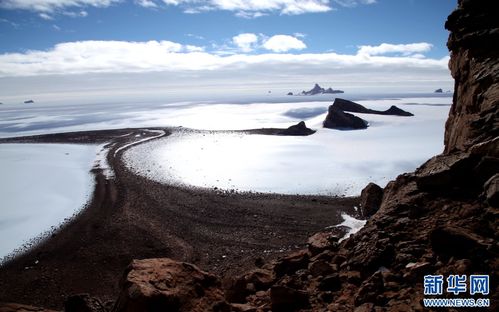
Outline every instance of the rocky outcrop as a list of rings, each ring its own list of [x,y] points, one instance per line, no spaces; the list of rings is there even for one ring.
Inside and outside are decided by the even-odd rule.
[[[449,16],[445,26],[451,32],[447,45],[451,53],[451,59],[448,65],[455,80],[453,104],[446,124],[445,147],[445,154],[457,150],[466,150],[475,144],[489,140],[499,135],[499,66],[498,58],[499,44],[499,21],[493,12],[497,12],[497,4],[494,0],[480,1],[460,0],[458,9]]]
[[[401,116],[415,116],[411,113],[403,110],[395,106],[391,106],[388,110],[384,111],[373,110],[365,107],[360,104],[347,100],[339,98],[336,98],[333,104],[336,108],[346,112],[352,112],[368,114],[390,115]]]
[[[436,93],[443,93],[443,91],[440,87],[439,89],[437,89],[433,92]]]
[[[27,100],[23,102],[25,103],[23,104],[30,104],[35,102],[32,100]]]
[[[311,129],[307,127],[304,121],[300,121],[298,124],[290,126],[289,128],[282,130],[277,133],[278,135],[297,136],[305,136],[310,135],[315,133],[316,131]]]
[[[323,123],[323,127],[333,129],[345,130],[358,129],[366,129],[368,126],[368,122],[352,114],[346,113],[341,110],[333,105],[331,105],[328,110],[328,113]]]
[[[159,259],[134,260],[127,269],[121,283],[121,292],[112,312],[138,311],[227,311],[231,309],[225,301],[220,281],[213,275],[202,271],[194,265],[165,258]]]
[[[344,91],[340,90],[335,90],[331,88],[325,89],[321,87],[317,84],[315,84],[313,88],[311,90],[307,91],[302,91],[301,94],[304,95],[308,95],[327,94],[335,94],[344,93]]]
[[[382,201],[383,195],[383,189],[378,185],[373,183],[369,183],[361,192],[360,201],[359,207],[360,205],[361,216],[366,219],[370,217],[376,213],[380,206]]]

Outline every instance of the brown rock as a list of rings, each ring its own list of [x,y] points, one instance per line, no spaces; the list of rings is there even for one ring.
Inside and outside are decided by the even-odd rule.
[[[348,272],[344,272],[340,273],[340,276],[341,280],[349,283],[352,284],[359,286],[361,281],[361,275],[359,271],[346,271]]]
[[[498,208],[499,208],[499,173],[497,173],[487,181],[484,186],[485,193],[488,204],[493,207]]]
[[[338,273],[334,273],[332,274],[327,276],[320,280],[320,282],[318,288],[323,291],[337,291],[341,289],[342,283],[340,277]]]
[[[64,310],[67,312],[106,312],[107,310],[100,300],[94,298],[87,294],[79,294],[77,295],[73,295],[67,298],[64,304]]]
[[[280,277],[286,274],[291,274],[301,269],[307,269],[310,257],[307,250],[300,250],[286,257],[282,258],[278,260],[274,267],[274,272],[277,277]]]
[[[312,255],[316,255],[328,249],[332,249],[336,247],[339,239],[338,235],[330,231],[325,231],[323,232],[319,232],[310,237],[307,242],[309,251]]]
[[[225,287],[226,289],[225,295],[227,300],[230,302],[242,303],[245,302],[245,298],[249,295],[258,291],[267,290],[271,286],[274,281],[274,277],[273,277],[271,272],[266,270],[260,269],[255,269],[231,281],[228,281],[228,285]]]
[[[231,303],[232,312],[256,312],[257,310],[257,308],[249,304],[245,304],[233,303],[232,305]]]
[[[334,271],[333,267],[327,261],[323,260],[318,260],[309,264],[309,268],[308,269],[311,275],[315,277],[318,276],[324,276],[333,273]]]
[[[272,311],[277,312],[281,311],[286,312],[291,311],[295,311],[300,309],[309,307],[309,296],[307,292],[299,290],[284,286],[272,286],[270,293],[272,305]]]
[[[355,308],[354,312],[374,312],[374,304],[372,303],[365,303]]]
[[[207,311],[217,310],[222,311],[229,306],[225,302],[219,281],[215,276],[202,271],[194,265],[165,258],[155,258],[157,259],[133,260],[127,269],[121,283],[122,289],[113,311],[117,312],[126,311]]]
[[[477,6],[473,1],[461,1],[458,8],[449,16],[445,26],[451,32],[447,45],[452,55],[449,65],[451,73],[455,80],[454,99],[446,125],[445,142],[445,153],[447,154],[455,150],[465,150],[472,145],[478,142],[482,142],[498,136],[499,84],[499,34],[499,26],[497,22],[497,3],[493,0],[480,1]]]
[[[0,312],[56,312],[53,310],[45,309],[43,308],[26,305],[19,304],[15,303],[4,303],[0,302]]]
[[[362,283],[361,286],[357,292],[354,299],[356,305],[360,305],[364,303],[376,303],[377,298],[379,294],[383,293],[384,289],[382,274],[378,271]]]
[[[447,256],[449,257],[454,256],[471,258],[485,255],[487,246],[480,237],[475,234],[473,234],[462,228],[450,226],[446,226],[442,227],[438,227],[433,230],[430,235],[430,240],[433,251],[438,254]]]
[[[360,209],[362,217],[367,219],[373,215],[379,208],[381,204],[383,196],[383,189],[375,183],[370,183],[362,190],[360,200]]]

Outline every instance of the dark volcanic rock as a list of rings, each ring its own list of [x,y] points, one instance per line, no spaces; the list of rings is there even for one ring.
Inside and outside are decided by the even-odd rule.
[[[77,295],[73,295],[67,298],[64,305],[64,310],[67,312],[106,312],[107,310],[103,304],[96,298],[94,298],[87,294],[81,294]]]
[[[113,309],[114,312],[127,311],[207,311],[220,310],[220,307],[228,306],[224,298],[220,283],[215,276],[200,270],[194,265],[165,258],[134,260],[128,268],[121,283],[122,287],[121,293]]]
[[[391,106],[388,110],[384,111],[380,111],[369,109],[357,103],[347,100],[339,98],[336,98],[333,104],[335,107],[343,111],[350,112],[362,113],[367,114],[392,115],[399,116],[415,116],[411,113],[403,110],[395,106]]]
[[[415,115],[411,113],[403,110],[399,108],[396,106],[392,105],[390,108],[385,111],[378,112],[380,113],[378,114],[384,115],[388,115],[403,116],[410,117],[408,116],[413,116]]]
[[[439,89],[437,89],[433,92],[436,93],[443,93],[443,91],[440,87]]]
[[[497,1],[487,0],[477,2],[460,0],[458,8],[449,16],[445,26],[451,32],[447,45],[452,54],[449,64],[451,73],[455,80],[454,99],[446,125],[445,146],[445,154],[455,150],[464,150],[475,144],[499,136],[499,130],[499,24],[497,16]]]
[[[35,102],[32,100],[27,100],[23,102],[26,104],[30,104]]]
[[[315,133],[316,131],[311,129],[307,127],[304,121],[301,121],[297,124],[289,127],[289,128],[282,130],[278,132],[278,135],[297,136],[305,136],[310,135]]]
[[[293,92],[288,92],[287,95],[290,96],[294,95]]]
[[[348,113],[346,113],[332,105],[328,108],[328,113],[325,120],[324,119],[323,126],[326,128],[345,130],[354,129],[365,129],[368,127],[368,123],[364,120],[358,117]]]
[[[361,214],[363,218],[368,218],[372,216],[379,208],[381,204],[383,196],[383,189],[378,185],[373,183],[369,183],[361,192],[360,204],[360,208]]]

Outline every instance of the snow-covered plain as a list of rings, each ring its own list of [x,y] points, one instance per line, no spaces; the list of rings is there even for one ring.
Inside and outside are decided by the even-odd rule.
[[[93,191],[93,179],[90,173],[96,154],[96,146],[90,145],[46,144],[0,144],[0,153],[0,260],[25,243],[62,222],[71,216],[85,205]]]
[[[369,122],[370,126],[367,130],[344,131],[321,128],[329,103],[322,102],[234,105],[200,106],[197,113],[183,118],[184,125],[196,124],[203,129],[242,129],[270,126],[285,127],[304,119],[308,126],[319,130],[315,134],[305,137],[294,137],[233,134],[191,134],[181,133],[132,148],[125,153],[125,160],[135,172],[161,182],[191,185],[201,187],[295,194],[358,195],[367,183],[374,182],[383,186],[401,173],[412,171],[430,157],[441,152],[443,148],[444,123],[447,117],[451,98],[413,98],[358,101],[369,108],[384,110],[393,105],[414,113],[415,117],[406,117],[357,114]]]

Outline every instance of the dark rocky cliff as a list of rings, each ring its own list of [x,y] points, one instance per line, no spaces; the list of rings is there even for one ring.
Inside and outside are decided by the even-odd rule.
[[[499,133],[498,105],[499,101],[499,64],[498,60],[499,44],[499,21],[498,14],[499,6],[497,1],[482,1],[460,0],[458,8],[449,16],[445,26],[451,33],[447,44],[451,54],[451,59],[449,63],[449,67],[455,80],[454,101],[446,124],[445,147],[445,152],[449,153],[455,150],[465,150],[474,144],[497,137]]]

